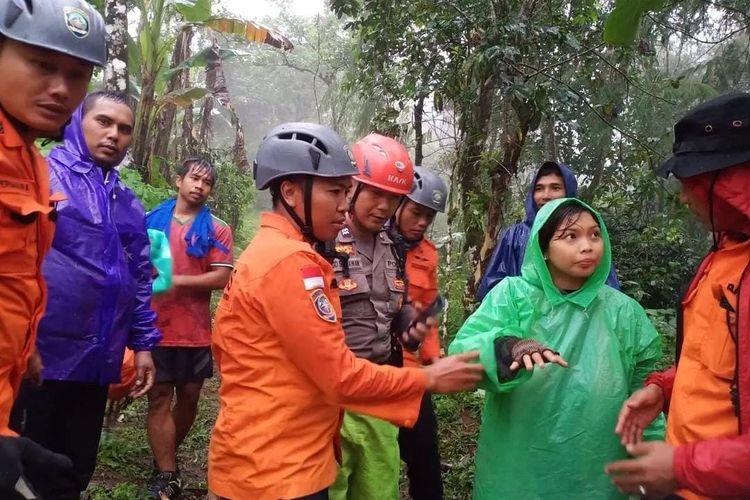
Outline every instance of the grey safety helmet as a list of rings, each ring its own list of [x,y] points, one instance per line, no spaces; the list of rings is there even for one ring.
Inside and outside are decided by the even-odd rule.
[[[257,189],[262,190],[268,189],[274,182],[290,176],[306,176],[305,187],[305,221],[301,220],[282,197],[278,197],[280,202],[298,226],[306,238],[317,242],[312,227],[312,202],[311,197],[313,177],[326,177],[331,178],[357,175],[358,172],[348,145],[339,135],[329,128],[318,124],[298,122],[279,125],[268,132],[260,144],[253,167],[253,175]]]
[[[103,67],[106,61],[106,46],[104,21],[99,13],[88,3],[82,0],[0,0],[0,33],[9,39],[62,53],[91,63]]]
[[[448,190],[447,186],[441,177],[433,171],[423,166],[416,166],[414,170],[414,182],[412,192],[407,195],[408,199],[418,204],[442,213],[445,212],[448,195]]]

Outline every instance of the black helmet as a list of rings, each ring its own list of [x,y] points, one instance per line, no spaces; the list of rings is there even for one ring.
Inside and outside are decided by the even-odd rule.
[[[322,125],[310,123],[287,123],[275,127],[265,136],[260,145],[256,157],[253,174],[256,186],[260,191],[269,188],[273,182],[294,175],[305,175],[305,199],[304,204],[305,218],[304,222],[286,202],[283,197],[279,197],[279,201],[307,239],[317,241],[312,228],[312,203],[311,196],[313,184],[313,177],[338,177],[353,176],[358,173],[348,146],[340,136],[330,129]]]
[[[326,177],[354,176],[358,173],[348,146],[341,137],[332,130],[322,125],[310,123],[286,123],[273,128],[264,138],[259,147],[254,164],[254,176],[256,187],[261,190],[267,189],[274,180],[293,175],[304,175]]]
[[[674,125],[674,135],[673,156],[658,169],[657,174],[666,177],[671,173],[680,178],[689,177],[750,162],[750,94],[735,92],[717,97],[695,107]]]
[[[9,39],[58,52],[84,60],[98,66],[104,66],[106,59],[106,46],[104,22],[100,14],[88,3],[82,0],[0,0],[0,33]]]
[[[439,175],[426,167],[422,166],[416,166],[414,170],[414,185],[411,193],[407,196],[411,201],[442,213],[445,212],[448,190],[446,184]]]

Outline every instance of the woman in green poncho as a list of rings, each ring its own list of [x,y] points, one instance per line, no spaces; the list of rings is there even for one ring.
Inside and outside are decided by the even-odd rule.
[[[604,465],[627,455],[614,430],[623,401],[642,384],[644,377],[652,371],[661,353],[660,339],[639,303],[605,284],[611,264],[610,244],[603,219],[589,207],[577,199],[559,199],[545,205],[539,212],[530,235],[520,277],[506,278],[488,294],[476,312],[470,316],[449,348],[450,354],[478,350],[486,373],[481,386],[487,393],[476,459],[474,499],[611,499],[628,498],[617,491],[604,471]],[[651,429],[653,439],[663,432],[663,419]],[[544,365],[543,359],[563,366]]]

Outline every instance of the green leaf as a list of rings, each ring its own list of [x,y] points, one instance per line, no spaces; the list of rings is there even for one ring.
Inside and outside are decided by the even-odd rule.
[[[206,88],[200,87],[191,87],[193,88],[181,89],[175,90],[175,91],[165,95],[160,100],[160,104],[172,103],[179,107],[186,107],[191,106],[193,102],[206,96],[209,92]]]
[[[211,0],[172,0],[176,10],[183,16],[186,21],[191,22],[203,22],[211,17]]]
[[[210,47],[204,49],[190,57],[176,67],[172,68],[168,71],[167,78],[171,78],[173,74],[184,69],[193,68],[202,68],[206,66],[208,62],[208,55],[212,49]],[[235,50],[231,49],[219,48],[219,53],[221,61],[237,57],[244,57],[252,55],[250,52]]]
[[[156,57],[156,56],[149,30],[143,30],[139,36],[139,43],[138,43],[141,60],[141,64],[151,67]]]
[[[615,7],[606,20],[604,32],[604,40],[609,45],[625,47],[633,44],[639,29],[642,17],[648,12],[661,8],[663,4],[663,0],[616,0]]]

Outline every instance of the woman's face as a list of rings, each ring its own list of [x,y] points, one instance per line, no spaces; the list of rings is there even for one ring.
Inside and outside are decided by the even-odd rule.
[[[566,290],[577,290],[594,273],[601,260],[604,248],[599,224],[589,212],[583,212],[567,219],[560,224],[550,242],[546,257],[549,270],[557,287]]]

